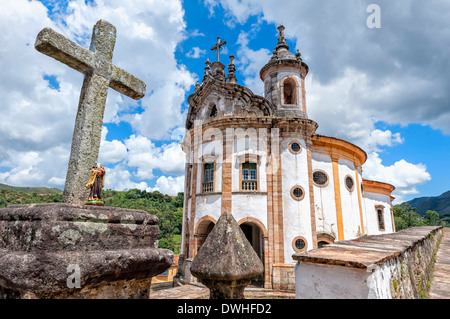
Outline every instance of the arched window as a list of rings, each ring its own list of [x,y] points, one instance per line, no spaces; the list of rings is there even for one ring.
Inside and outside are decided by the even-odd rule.
[[[283,92],[284,104],[295,105],[297,104],[297,97],[296,82],[295,80],[291,78],[287,78],[283,83]]]
[[[216,105],[213,105],[210,112],[210,118],[215,117],[216,117],[218,113]]]

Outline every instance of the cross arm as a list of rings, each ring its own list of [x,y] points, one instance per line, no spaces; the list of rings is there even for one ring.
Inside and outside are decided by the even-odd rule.
[[[95,61],[95,56],[93,52],[84,48],[81,46],[69,40],[62,35],[50,28],[44,28],[38,35],[36,39],[35,46],[36,50],[53,58],[63,63],[80,72],[85,73],[93,68]]]
[[[119,92],[127,96],[136,100],[140,99],[140,98],[144,97],[146,90],[146,84],[142,81],[129,73],[118,67],[112,64],[112,71],[110,83],[110,87]]]
[[[223,41],[219,43],[212,47],[211,50],[214,51],[220,49],[222,49],[220,48],[228,42],[225,41]]]

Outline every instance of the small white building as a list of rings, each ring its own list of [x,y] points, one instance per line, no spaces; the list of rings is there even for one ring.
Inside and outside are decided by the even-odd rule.
[[[279,26],[279,38],[270,60],[259,72],[265,87],[265,97],[255,95],[251,90],[236,83],[234,57],[230,56],[227,75],[223,64],[218,61],[211,63],[207,61],[202,83],[188,99],[189,109],[186,124],[186,135],[182,145],[186,155],[185,195],[182,246],[180,261],[187,268],[223,211],[230,211],[239,224],[264,264],[265,272],[260,281],[266,288],[285,289],[294,289],[294,262],[292,255],[337,241],[351,239],[365,235],[395,232],[391,203],[394,186],[384,183],[363,179],[362,166],[368,157],[360,147],[341,139],[315,134],[318,124],[307,116],[305,80],[309,67],[302,61],[300,53],[290,53],[284,37],[284,26]]]

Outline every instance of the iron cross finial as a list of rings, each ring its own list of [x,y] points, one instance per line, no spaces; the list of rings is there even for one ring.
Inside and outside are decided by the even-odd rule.
[[[217,62],[219,62],[220,56],[220,50],[222,49],[221,47],[227,43],[226,41],[222,41],[221,43],[220,38],[221,37],[217,37],[217,43],[210,49],[213,51],[217,51]]]

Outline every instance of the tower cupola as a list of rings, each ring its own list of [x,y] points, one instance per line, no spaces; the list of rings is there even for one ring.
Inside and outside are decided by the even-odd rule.
[[[268,63],[261,69],[260,74],[261,79],[264,83],[264,96],[276,106],[275,116],[282,117],[296,117],[307,118],[305,98],[305,93],[304,80],[308,72],[308,66],[303,62],[299,51],[295,54],[289,51],[289,46],[286,42],[284,34],[285,27],[281,24],[278,28],[279,33],[278,42]]]

